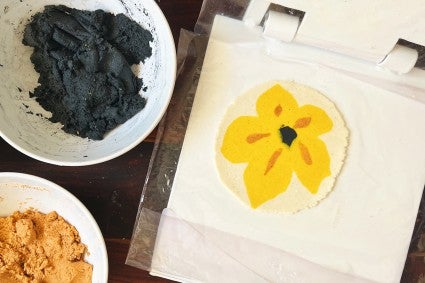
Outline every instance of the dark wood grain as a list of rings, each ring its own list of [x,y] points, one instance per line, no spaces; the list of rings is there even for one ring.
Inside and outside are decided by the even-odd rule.
[[[80,199],[88,208],[92,212],[104,235],[107,245],[110,268],[109,282],[170,282],[163,279],[152,277],[147,272],[125,265],[125,260],[128,250],[130,238],[150,157],[152,152],[155,135],[155,131],[147,139],[134,149],[120,157],[108,162],[86,167],[60,167],[39,162],[20,153],[5,142],[0,139],[0,171],[7,172],[21,172],[36,175],[52,181],[66,188]],[[177,46],[179,32],[181,28],[192,31],[201,7],[202,0],[161,0],[156,2],[164,13],[170,25],[175,41]],[[417,244],[423,232],[416,229],[415,233],[416,237],[412,243],[403,276],[402,282],[417,282],[425,271],[425,253],[417,249]],[[422,221],[419,217],[416,225],[421,228]]]
[[[202,0],[156,0],[157,3],[163,12],[168,21],[177,47],[179,33],[182,28],[188,30],[193,30],[201,8],[202,4]]]

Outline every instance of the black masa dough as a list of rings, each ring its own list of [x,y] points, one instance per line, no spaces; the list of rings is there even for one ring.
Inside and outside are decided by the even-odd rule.
[[[128,120],[145,107],[147,101],[138,93],[143,86],[143,80],[136,77],[131,70],[131,65],[143,62],[153,54],[150,44],[153,38],[151,33],[123,14],[114,15],[101,10],[91,11],[84,11],[61,6],[46,6],[43,12],[37,13],[25,29],[23,43],[34,48],[31,60],[40,76],[38,81],[40,85],[35,90],[32,95],[43,108],[52,113],[51,121],[62,123],[64,132],[96,140],[102,139],[105,133]]]

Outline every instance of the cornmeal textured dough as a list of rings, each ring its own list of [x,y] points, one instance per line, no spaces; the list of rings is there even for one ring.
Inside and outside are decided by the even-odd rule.
[[[333,103],[326,97],[316,90],[292,81],[271,81],[250,90],[237,98],[227,111],[219,128],[216,146],[216,163],[218,172],[224,184],[241,200],[253,209],[269,212],[294,212],[314,206],[331,192],[345,159],[349,133],[341,115]],[[276,126],[270,132],[270,124],[285,122]],[[296,114],[300,117],[284,117]]]
[[[66,283],[69,282],[82,283],[91,282],[92,274],[92,265],[83,261],[87,250],[86,246],[81,243],[78,231],[55,212],[44,214],[33,210],[29,210],[23,213],[17,211],[12,215],[4,218],[0,218],[0,282],[5,283],[12,283],[43,282],[43,283],[56,282]]]

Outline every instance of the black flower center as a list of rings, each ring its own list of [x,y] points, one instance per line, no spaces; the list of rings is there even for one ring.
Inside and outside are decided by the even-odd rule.
[[[280,133],[282,142],[290,147],[293,142],[297,136],[297,134],[295,130],[290,127],[286,126],[283,126],[279,129]]]

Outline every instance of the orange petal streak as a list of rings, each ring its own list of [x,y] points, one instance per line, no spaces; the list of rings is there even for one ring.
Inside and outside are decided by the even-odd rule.
[[[274,112],[275,116],[279,117],[281,114],[283,110],[281,106],[282,105],[278,105],[274,110]]]
[[[299,145],[300,150],[302,158],[303,158],[304,162],[308,165],[312,165],[312,161],[310,153],[308,149],[305,145],[300,142]]]
[[[279,149],[274,152],[269,160],[269,161],[267,165],[266,171],[265,171],[264,175],[267,175],[274,166],[276,163],[282,152],[282,149]]]
[[[270,136],[270,133],[263,134],[259,133],[255,134],[253,134],[248,136],[246,139],[246,141],[250,144],[254,143],[262,139]]]
[[[298,119],[295,123],[294,128],[304,128],[308,126],[311,122],[311,117],[306,117]]]

